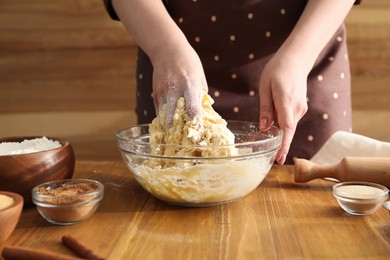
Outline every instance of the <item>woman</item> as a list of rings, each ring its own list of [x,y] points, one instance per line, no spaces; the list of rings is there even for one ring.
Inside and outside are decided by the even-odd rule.
[[[340,130],[351,131],[350,74],[345,31],[343,22],[355,0],[297,0],[293,1],[257,0],[206,0],[105,0],[106,8],[114,19],[120,19],[130,34],[139,45],[137,75],[137,112],[139,123],[149,123],[155,116],[155,112],[166,102],[168,109],[167,122],[171,123],[174,105],[180,96],[185,96],[187,109],[191,117],[199,116],[200,97],[202,90],[206,90],[215,100],[214,108],[224,119],[237,120],[259,121],[261,129],[266,129],[275,123],[284,131],[282,145],[275,158],[279,164],[292,163],[294,157],[311,158],[334,132]]]

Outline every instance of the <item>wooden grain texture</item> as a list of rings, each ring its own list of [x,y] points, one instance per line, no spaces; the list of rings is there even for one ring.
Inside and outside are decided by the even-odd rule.
[[[23,51],[30,50],[78,49],[113,48],[128,47],[135,44],[134,43],[120,23],[112,21],[110,19],[105,11],[101,0],[58,0],[54,1],[48,0],[37,0],[33,1],[25,0],[3,0],[0,4],[0,30],[5,33],[0,34],[0,46],[1,50],[19,50]]]
[[[318,179],[305,184],[294,184],[293,168],[289,166],[274,166],[269,174],[258,188],[247,196],[229,204],[206,208],[186,208],[166,204],[148,195],[132,177],[123,162],[94,162],[78,161],[75,176],[79,178],[89,178],[101,181],[105,186],[105,195],[96,213],[88,220],[80,224],[71,226],[55,226],[42,219],[34,207],[27,209],[23,212],[21,220],[10,238],[3,246],[20,246],[73,255],[60,241],[63,235],[70,234],[94,250],[99,255],[108,259],[385,259],[390,257],[389,212],[383,208],[369,216],[351,216],[344,212],[338,205],[331,192],[332,182]]]
[[[46,135],[59,136],[71,140],[78,159],[119,159],[113,133],[120,128],[135,124],[135,79],[136,47],[134,42],[119,22],[112,21],[105,11],[101,0],[1,0],[0,6],[0,136],[29,135]],[[353,131],[379,140],[390,141],[390,135],[388,130],[390,119],[390,93],[388,89],[390,82],[390,0],[368,0],[353,8],[346,20],[352,77]]]

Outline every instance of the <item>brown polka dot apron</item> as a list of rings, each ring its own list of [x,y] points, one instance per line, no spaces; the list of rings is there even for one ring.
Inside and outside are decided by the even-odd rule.
[[[165,0],[165,5],[171,16],[185,34],[188,40],[200,57],[204,68],[209,88],[209,93],[215,100],[214,108],[224,119],[255,121],[259,121],[259,99],[258,86],[262,70],[267,62],[287,37],[295,25],[303,10],[307,1],[301,0],[288,1],[262,0]],[[350,75],[345,29],[342,25],[321,53],[308,77],[308,112],[299,123],[286,162],[291,164],[293,157],[311,158],[334,132],[340,130],[351,131],[351,108]],[[143,51],[139,49],[138,56],[137,79],[137,104],[136,111],[139,123],[150,123],[155,116],[155,111],[151,97],[152,89],[152,73],[153,69],[149,59]]]

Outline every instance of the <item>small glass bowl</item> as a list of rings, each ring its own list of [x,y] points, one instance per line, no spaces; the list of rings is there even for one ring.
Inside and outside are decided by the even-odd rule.
[[[37,186],[32,189],[32,200],[42,217],[46,219],[49,222],[58,225],[69,225],[79,223],[91,217],[96,210],[104,194],[104,186],[99,181],[84,179],[63,179],[44,183]]]
[[[383,204],[387,200],[389,191],[386,187],[378,184],[366,182],[343,182],[337,184],[333,186],[333,194],[336,199],[341,207],[348,213],[354,215],[369,215],[377,211]]]

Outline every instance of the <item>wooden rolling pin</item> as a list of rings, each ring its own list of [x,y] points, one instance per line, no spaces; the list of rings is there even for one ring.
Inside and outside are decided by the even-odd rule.
[[[326,166],[316,164],[304,159],[295,159],[295,182],[302,183],[318,178],[333,178],[342,182],[347,181],[362,181],[375,183],[390,187],[390,157],[346,157],[336,165]]]

